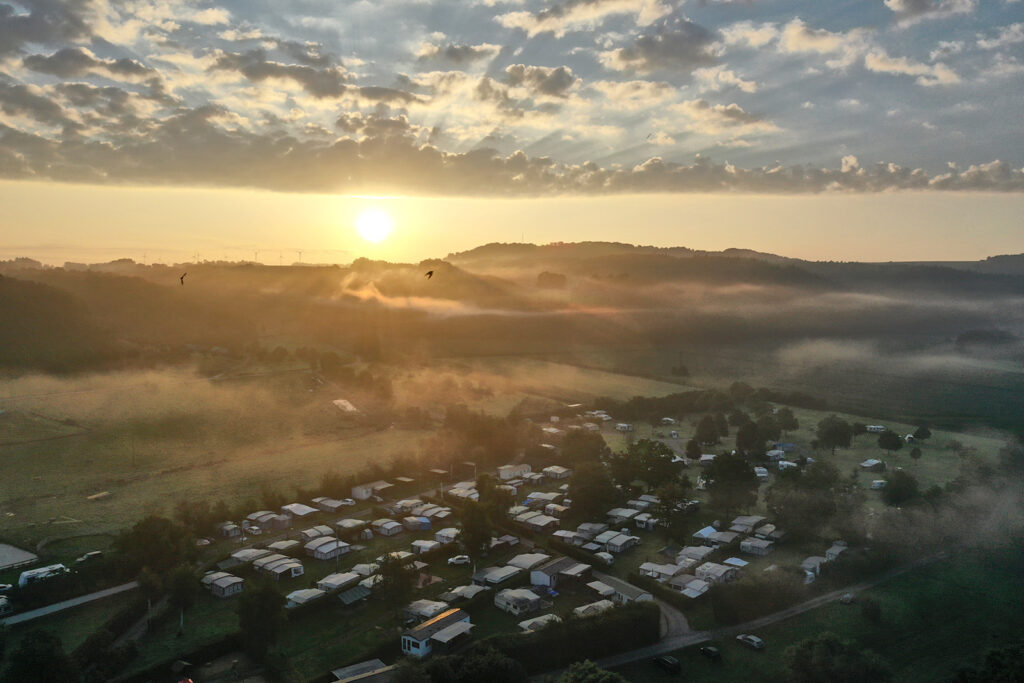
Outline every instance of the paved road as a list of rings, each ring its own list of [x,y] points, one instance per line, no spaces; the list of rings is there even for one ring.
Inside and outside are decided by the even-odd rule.
[[[917,568],[922,567],[948,557],[948,553],[939,553],[889,571],[873,579],[848,586],[813,598],[778,612],[736,626],[708,631],[691,631],[687,625],[686,632],[664,637],[658,642],[648,646],[598,660],[596,663],[603,668],[613,668],[637,661],[649,659],[683,648],[702,643],[756,630],[836,601],[845,593],[850,592],[858,593],[868,589]],[[536,681],[544,680],[550,676],[557,676],[561,671],[544,673],[532,678]],[[666,616],[663,610],[663,621]]]
[[[659,606],[661,610],[661,627],[660,631],[662,639],[685,636],[693,632],[692,631],[684,614],[679,610],[668,603],[656,598],[655,601]],[[608,575],[596,571],[592,574],[598,581],[605,581]],[[610,577],[616,580],[624,581],[616,577]]]
[[[9,626],[33,620],[45,616],[56,613],[90,602],[108,597],[137,588],[139,583],[133,581],[128,583],[75,598],[30,611],[21,613],[4,619],[2,623]]]

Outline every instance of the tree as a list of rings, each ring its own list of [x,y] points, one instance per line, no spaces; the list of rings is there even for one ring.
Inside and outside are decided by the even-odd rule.
[[[910,456],[914,461],[918,461],[922,456],[922,452],[920,448],[916,446],[911,449]]]
[[[740,410],[732,410],[728,416],[728,421],[731,426],[735,427],[739,427],[751,421],[751,418],[744,412]]]
[[[583,430],[574,430],[566,434],[562,442],[561,460],[568,466],[574,467],[584,462],[598,462],[609,455],[610,451],[603,437],[600,433]]]
[[[692,460],[698,460],[702,454],[702,449],[696,439],[691,439],[686,443],[685,453],[686,457]]]
[[[632,487],[634,481],[641,478],[642,474],[641,469],[641,464],[638,458],[632,457],[626,453],[618,453],[612,455],[609,459],[609,466],[611,478],[618,484],[624,487]]]
[[[765,443],[757,424],[753,422],[749,422],[742,425],[737,429],[736,436],[736,450],[741,453],[747,454],[764,452]]]
[[[607,471],[602,465],[595,463],[585,463],[577,468],[570,482],[569,494],[571,498],[573,512],[585,518],[590,518],[601,516],[615,501],[617,497],[617,492]]]
[[[659,501],[652,510],[652,514],[664,524],[664,528],[670,537],[679,536],[684,532],[686,523],[686,515],[683,509],[688,499],[687,495],[691,487],[691,483],[688,477],[684,476],[673,481],[666,483],[655,489],[655,494]]]
[[[914,439],[918,441],[922,441],[926,440],[932,436],[932,433],[929,427],[925,424],[920,424],[913,433]]]
[[[679,464],[672,461],[675,454],[671,448],[661,441],[646,439],[642,439],[628,447],[626,456],[636,461],[639,475],[647,485],[649,489],[674,478],[679,470]]]
[[[385,602],[392,611],[399,615],[403,607],[410,601],[414,588],[414,578],[412,573],[404,561],[391,552],[385,554],[383,559],[380,563],[378,571],[379,580],[374,584],[374,591],[383,598]]]
[[[712,506],[728,515],[733,509],[749,507],[756,503],[759,481],[752,468],[740,455],[726,454],[717,455],[707,470],[708,486]]]
[[[849,448],[852,438],[852,429],[848,422],[834,415],[822,419],[817,426],[817,438],[819,443],[822,448],[829,448],[834,456],[837,447],[845,448]]]
[[[461,517],[462,529],[460,535],[460,540],[469,555],[475,559],[482,557],[489,548],[492,531],[485,509],[478,503],[468,500],[462,508]]]
[[[787,407],[782,407],[777,412],[776,417],[779,427],[784,434],[790,432],[797,430],[799,427],[799,422],[791,408]]]
[[[887,429],[878,435],[878,446],[883,449],[891,453],[899,450],[903,447],[904,441],[899,435],[891,430]]]
[[[179,610],[179,633],[183,633],[184,615],[185,610],[193,604],[197,595],[199,583],[189,566],[181,565],[171,571],[167,581],[168,589],[168,601],[172,609]]]
[[[840,640],[834,633],[826,632],[815,637],[807,639],[786,649],[785,656],[794,683],[819,683],[823,681],[841,681],[845,683],[886,683],[892,680],[892,673],[888,666],[878,655],[871,651],[859,649],[849,641]]]
[[[755,393],[755,389],[747,383],[740,381],[736,381],[729,387],[729,393],[735,403],[743,403]]]
[[[476,683],[480,681],[491,683],[526,683],[527,675],[524,667],[520,662],[491,647],[483,649],[475,649],[463,656],[452,656],[438,657],[427,661],[423,666],[432,683]]]
[[[126,559],[128,566],[135,570],[147,567],[159,573],[166,571],[166,568],[177,566],[183,559],[187,560],[195,557],[195,544],[191,543],[185,528],[164,517],[152,515],[139,521],[129,529],[121,532],[115,540],[115,547]]]
[[[857,422],[852,423],[852,436],[855,437],[867,433],[867,425],[863,423]]]
[[[880,604],[872,598],[862,598],[860,606],[861,615],[868,621],[874,624],[878,624],[881,620],[882,616],[882,612]]]
[[[896,506],[919,497],[919,484],[915,477],[901,469],[895,469],[888,476],[886,485],[881,491],[881,498],[888,505]]]
[[[627,679],[616,673],[601,668],[589,660],[585,660],[581,662],[574,662],[554,683],[628,683]]]
[[[1024,641],[1013,645],[989,651],[980,669],[964,669],[959,671],[951,683],[1018,683],[1024,680]]]
[[[759,436],[763,442],[775,442],[781,437],[781,429],[776,419],[771,415],[764,415],[757,420],[757,427]]]
[[[65,653],[60,639],[48,631],[36,630],[25,635],[17,648],[9,655],[7,667],[0,678],[0,683],[24,683],[30,681],[34,683],[64,683],[77,680],[78,676],[77,668],[71,657]]]
[[[719,412],[714,415],[715,423],[719,438],[724,438],[729,436],[729,423],[724,413]]]
[[[715,419],[713,415],[707,413],[698,423],[695,434],[695,438],[698,443],[703,445],[710,444],[716,444],[719,440],[719,435]]]
[[[283,631],[286,619],[285,610],[285,598],[269,583],[255,582],[240,596],[238,608],[238,620],[244,646],[249,654],[261,662],[268,651],[277,641]]]

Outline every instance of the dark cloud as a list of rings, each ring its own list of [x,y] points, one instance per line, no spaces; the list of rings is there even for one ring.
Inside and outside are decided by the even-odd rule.
[[[62,107],[51,99],[35,92],[27,86],[0,81],[0,111],[10,116],[23,115],[45,124],[58,124],[63,125],[69,121]]]
[[[349,89],[347,73],[339,65],[320,69],[303,64],[286,64],[268,60],[266,51],[261,48],[241,53],[221,53],[211,70],[237,71],[250,80],[258,82],[270,79],[281,79],[290,80],[300,85],[304,91],[317,98],[339,97]]]
[[[19,0],[18,5],[28,11],[23,13],[10,4],[0,2],[0,55],[16,53],[26,44],[40,44],[49,45],[63,43],[87,37],[92,33],[84,17],[89,5],[89,0]]]
[[[580,81],[568,67],[562,66],[555,68],[536,66],[528,66],[521,64],[509,65],[505,70],[506,76],[506,82],[513,86],[525,86],[534,93],[557,97],[565,97],[570,89]]]
[[[84,48],[64,48],[50,55],[30,55],[23,59],[24,66],[31,70],[63,78],[80,77],[92,72],[99,72],[115,78],[137,78],[155,74],[153,70],[134,60],[128,58],[112,59],[100,59]]]
[[[629,46],[601,53],[600,58],[605,67],[621,71],[633,71],[648,73],[663,70],[689,75],[696,68],[713,64],[716,60],[710,49],[716,37],[708,29],[687,20],[680,20],[660,27],[652,32],[640,36]]]
[[[474,45],[449,43],[445,45],[424,44],[420,50],[417,56],[420,61],[437,61],[446,62],[456,65],[466,65],[484,59],[494,58],[501,49],[499,45],[485,44]]]

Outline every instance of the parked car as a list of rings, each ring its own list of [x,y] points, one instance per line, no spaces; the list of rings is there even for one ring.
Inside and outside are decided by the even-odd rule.
[[[713,661],[721,661],[721,654],[718,648],[714,646],[702,646],[699,651],[701,655],[705,656]]]
[[[103,556],[103,551],[90,551],[79,557],[75,561],[78,565],[93,560],[98,559]]]
[[[344,506],[352,506],[356,505],[356,501],[351,498],[346,498],[340,501],[339,502]]]
[[[754,635],[748,634],[740,634],[735,638],[741,643],[755,650],[762,650],[765,646],[765,642],[760,638]]]
[[[852,604],[856,599],[855,593],[849,592],[842,595],[840,599],[840,602],[845,605]]]
[[[653,660],[654,664],[666,672],[672,674],[678,674],[682,672],[682,668],[679,660],[671,656],[662,656]]]
[[[468,555],[457,555],[448,559],[448,564],[451,566],[466,565],[470,564],[471,560]]]
[[[4,583],[6,584],[0,584],[0,593],[5,593],[11,590],[12,590],[13,586],[12,584],[8,584]]]

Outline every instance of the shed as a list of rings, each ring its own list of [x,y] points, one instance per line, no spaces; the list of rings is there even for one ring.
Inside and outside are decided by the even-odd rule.
[[[290,554],[296,552],[301,545],[300,541],[292,539],[293,540],[282,540],[273,542],[267,545],[267,549],[281,554]]]
[[[610,600],[605,599],[583,605],[572,610],[576,616],[581,617],[593,616],[614,608],[615,604]]]
[[[327,592],[345,589],[353,585],[357,584],[360,579],[360,575],[350,571],[351,572],[333,573],[328,575],[317,582],[316,587],[321,590]]]
[[[303,518],[318,512],[315,508],[309,506],[301,503],[293,503],[284,505],[281,509],[282,513],[290,516],[294,518]]]
[[[418,599],[409,604],[402,612],[406,619],[413,618],[420,620],[430,619],[448,610],[450,606],[445,602],[422,599]]]
[[[687,546],[682,548],[677,555],[677,564],[681,557],[682,558],[690,559],[702,562],[710,555],[714,553],[716,549],[708,546]]]
[[[235,538],[242,535],[242,529],[236,524],[232,522],[224,522],[219,527],[219,532],[221,536],[228,538]]]
[[[539,630],[552,623],[560,623],[562,619],[555,614],[546,614],[541,616],[519,622],[518,625],[521,630],[525,632],[531,632]]]
[[[434,540],[414,540],[411,545],[412,551],[415,554],[422,554],[440,548],[441,544]]]
[[[531,585],[549,588],[556,588],[560,582],[566,582],[579,581],[591,571],[591,565],[580,563],[575,559],[567,557],[556,557],[532,568],[530,575]]]
[[[518,615],[534,611],[540,607],[540,597],[532,591],[524,588],[518,588],[516,589],[505,589],[498,592],[494,598],[494,604],[497,608],[514,615]]]
[[[489,567],[475,573],[472,578],[473,583],[479,585],[496,586],[509,580],[521,573],[522,570],[516,567],[508,566],[503,566],[499,567]]]
[[[740,542],[740,551],[751,554],[761,556],[769,554],[773,549],[774,542],[757,538],[748,538]]]
[[[327,497],[321,496],[312,499],[312,502],[316,508],[323,512],[330,513],[336,513],[344,504],[342,501]]]
[[[315,588],[308,588],[294,591],[290,593],[286,596],[287,601],[286,608],[290,609],[298,607],[319,599],[326,595],[325,591]]]
[[[305,543],[321,537],[334,535],[334,531],[330,526],[324,525],[318,525],[304,530],[300,532],[300,538]]]
[[[608,530],[609,526],[608,524],[600,523],[587,522],[585,523],[581,523],[577,528],[577,533],[584,538],[591,539]]]
[[[730,528],[730,531],[742,534],[748,534],[753,533],[754,529],[766,521],[765,517],[758,515],[747,515],[743,516],[739,516],[734,519]]]
[[[710,583],[722,583],[730,581],[737,577],[738,573],[738,568],[712,562],[706,562],[698,566],[695,573],[697,577]]]
[[[460,533],[460,530],[454,527],[447,527],[437,531],[434,536],[435,541],[442,544],[450,544],[455,543]]]
[[[401,649],[403,654],[420,658],[426,657],[434,651],[445,652],[450,651],[467,638],[472,627],[469,614],[460,609],[450,609],[421,624],[403,632],[401,639]]]
[[[571,476],[573,470],[559,465],[553,465],[543,468],[542,472],[545,476],[551,479],[565,479]]]
[[[525,570],[530,570],[550,560],[552,556],[541,553],[527,553],[515,556],[507,562],[508,565],[514,567]]]
[[[333,559],[347,553],[350,549],[349,544],[332,537],[320,537],[311,541],[304,546],[306,554],[318,560],[326,560]]]
[[[607,542],[605,546],[607,551],[614,554],[620,553],[639,545],[641,541],[639,537],[627,534],[618,534]]]
[[[641,602],[654,600],[652,594],[645,590],[610,575],[603,575],[600,580],[615,590],[614,600],[621,604],[625,604],[633,602]]]

